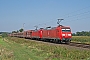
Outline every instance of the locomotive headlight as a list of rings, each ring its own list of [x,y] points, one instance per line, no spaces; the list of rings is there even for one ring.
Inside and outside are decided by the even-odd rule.
[[[71,36],[71,34],[68,34],[68,36]]]
[[[65,36],[65,34],[62,34],[62,36]]]

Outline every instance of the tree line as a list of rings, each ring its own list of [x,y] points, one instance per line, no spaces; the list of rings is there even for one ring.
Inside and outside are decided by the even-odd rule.
[[[22,29],[20,29],[16,31],[12,31],[12,33],[24,32],[23,31],[25,30],[21,28]]]
[[[82,31],[80,32],[72,33],[72,36],[90,36],[90,31]]]
[[[1,35],[4,39],[4,37],[8,37],[8,34],[13,33],[23,32],[25,30],[21,28],[22,29],[16,30],[18,31],[6,32],[0,32],[0,37]]]

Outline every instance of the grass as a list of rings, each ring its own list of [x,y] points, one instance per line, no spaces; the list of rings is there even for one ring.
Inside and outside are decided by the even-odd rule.
[[[2,45],[9,50],[13,51],[13,57],[14,55],[13,59],[10,60],[42,60],[44,59],[39,57],[39,59],[37,55],[36,57],[33,52],[26,48],[28,47],[24,46],[20,45],[22,44],[18,44],[14,42],[10,41],[4,39],[4,41],[2,40],[0,41],[1,43],[0,44]],[[5,58],[1,59],[4,60],[4,59]],[[3,49],[4,49],[4,48],[3,47]],[[6,52],[5,51],[5,53],[6,53]],[[3,56],[3,55],[2,54],[2,56]]]
[[[90,36],[73,36],[72,39],[73,42],[77,42],[90,44]]]
[[[9,59],[14,60],[90,60],[90,50],[74,49],[76,48],[72,49],[66,48],[61,46],[57,46],[44,43],[42,43],[34,41],[26,40],[22,38],[17,38],[11,37],[13,38],[10,37],[6,38],[4,40],[0,39],[0,47],[1,45],[3,50],[5,47],[6,51],[6,52],[3,53],[5,54],[0,56],[2,60],[11,60]],[[10,56],[6,54],[6,53],[10,53],[10,55],[12,57],[7,57]],[[5,59],[3,58],[6,57]]]
[[[8,45],[4,43],[3,39],[0,38],[0,60],[13,60],[14,58],[13,51],[9,49],[8,49],[4,46]]]

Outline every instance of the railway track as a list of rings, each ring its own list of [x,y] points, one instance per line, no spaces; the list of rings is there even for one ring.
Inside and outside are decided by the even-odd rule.
[[[90,44],[80,43],[74,42],[72,42],[66,45],[72,46],[84,48],[86,48],[90,49]]]
[[[68,46],[77,47],[80,48],[78,47],[83,48],[90,49],[90,44],[81,43],[73,42],[68,43],[70,44],[62,43],[56,43],[48,41],[39,40],[35,40],[27,39],[26,40],[34,41],[47,44],[53,45],[57,45],[60,46],[58,45],[63,46],[63,45]]]
[[[66,45],[76,47],[80,48],[78,47],[83,48],[90,49],[90,44],[81,43],[73,42],[68,43],[70,44],[62,43],[55,43],[51,42],[39,41],[41,40],[37,41],[39,40],[33,40],[38,42],[47,43],[53,45],[62,45],[60,46],[64,45],[68,46]]]
[[[43,42],[55,45],[65,45],[77,47],[83,48],[90,49],[90,44],[81,43],[75,42],[70,42],[69,44],[63,43],[57,43],[47,42],[43,41]]]

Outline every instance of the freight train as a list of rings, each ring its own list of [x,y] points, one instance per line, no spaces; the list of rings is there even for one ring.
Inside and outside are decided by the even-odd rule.
[[[37,30],[28,30],[23,32],[15,33],[11,33],[10,36],[15,37],[27,38],[40,40],[49,41],[60,43],[65,42],[66,43],[70,43],[72,36],[71,30],[69,26],[65,26],[59,25],[56,27],[48,27],[44,29],[45,28],[41,28]]]

